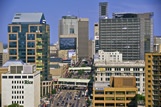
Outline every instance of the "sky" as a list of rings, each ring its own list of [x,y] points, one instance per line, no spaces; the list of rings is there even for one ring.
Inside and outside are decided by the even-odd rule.
[[[51,25],[50,26],[50,44],[56,43],[58,39],[58,23],[62,16],[69,15],[73,15],[77,16],[81,18],[89,18],[89,38],[90,40],[94,38],[94,23],[98,23],[99,9],[99,2],[108,2],[109,4],[109,8],[108,6],[109,12],[109,18],[112,18],[112,13],[126,13],[124,12],[133,13],[154,12],[153,21],[154,19],[154,36],[161,36],[161,0],[0,0],[0,42],[7,44],[7,28],[8,24],[11,24],[15,13],[26,13],[43,12],[45,16],[47,24]]]

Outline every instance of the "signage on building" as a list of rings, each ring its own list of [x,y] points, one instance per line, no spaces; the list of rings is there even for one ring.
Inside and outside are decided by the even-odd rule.
[[[24,84],[33,84],[33,81],[26,80],[25,79]]]
[[[98,71],[106,71],[106,69],[104,68],[98,68]]]
[[[95,36],[95,40],[99,40],[99,36]]]
[[[104,88],[95,88],[95,90],[104,90]]]

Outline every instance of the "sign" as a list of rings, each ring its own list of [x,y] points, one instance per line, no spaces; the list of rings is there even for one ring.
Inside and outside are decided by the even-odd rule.
[[[33,84],[33,81],[26,80],[25,79],[24,84]]]
[[[98,71],[106,71],[106,69],[104,68],[98,68]]]
[[[95,36],[95,40],[99,40],[99,36]]]
[[[104,90],[104,88],[95,88],[95,90]]]
[[[74,51],[68,51],[68,57],[71,58],[76,57],[76,52]]]

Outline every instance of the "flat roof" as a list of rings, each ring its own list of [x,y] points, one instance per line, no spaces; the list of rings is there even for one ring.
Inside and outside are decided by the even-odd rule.
[[[110,82],[95,82],[93,85],[94,88],[98,88],[96,87],[101,88],[110,87]]]
[[[81,69],[86,70],[91,70],[91,67],[72,67],[74,68],[70,67],[69,70],[83,70]]]
[[[91,80],[89,79],[78,79],[66,78],[59,78],[58,81],[62,81],[71,82],[89,82]]]

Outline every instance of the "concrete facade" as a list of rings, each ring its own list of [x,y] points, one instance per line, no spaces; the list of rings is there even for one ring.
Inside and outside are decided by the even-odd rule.
[[[103,63],[99,63],[101,62],[95,63],[95,69],[96,67],[95,71],[96,71],[95,77],[95,81],[102,82],[110,82],[110,77],[113,76],[128,76],[126,77],[131,76],[136,77],[136,86],[138,89],[138,94],[142,94],[145,95],[145,65],[144,61],[137,61],[133,62],[117,62],[105,63],[107,64]]]
[[[38,107],[38,106],[40,103],[40,72],[36,70],[34,66],[22,65],[11,65],[9,68],[9,72],[4,74],[2,74],[2,107],[15,103],[20,104],[18,105],[23,105],[25,107]],[[21,73],[12,74],[14,73],[11,73],[15,71],[14,67],[18,68],[17,69],[16,72],[19,72],[20,68],[25,68],[23,69],[22,69]],[[28,73],[24,70],[27,70],[28,71],[31,67],[32,73]],[[26,68],[23,67],[26,66]]]
[[[102,60],[107,63],[108,62],[122,62],[122,54],[119,52],[118,51],[114,52],[104,52],[103,50],[99,50],[98,52],[99,56],[99,59]]]

